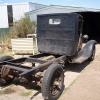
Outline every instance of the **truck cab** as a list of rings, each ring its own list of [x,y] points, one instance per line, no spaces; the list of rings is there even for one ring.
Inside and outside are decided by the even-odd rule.
[[[79,49],[82,45],[82,29],[83,19],[81,15],[74,13],[66,13],[62,14],[54,14],[38,15],[37,18],[37,43],[39,52],[44,53],[45,53],[60,55],[73,56]]]

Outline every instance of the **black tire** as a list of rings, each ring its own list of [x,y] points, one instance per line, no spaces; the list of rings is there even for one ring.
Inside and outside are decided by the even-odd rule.
[[[95,44],[92,51],[92,54],[90,58],[89,57],[89,61],[93,61],[95,56],[95,50],[96,52]]]
[[[0,62],[7,61],[8,60],[15,59],[13,57],[9,56],[4,56],[0,57]]]
[[[1,62],[14,59],[13,57],[9,56],[3,56],[1,57],[0,58],[0,62]],[[13,78],[8,80],[3,79],[5,80],[5,84],[9,84],[15,79]],[[0,69],[0,79],[1,77],[1,71],[3,67],[3,65],[0,65],[1,66]]]
[[[41,89],[42,95],[44,99],[45,100],[57,100],[63,91],[64,87],[64,74],[62,66],[59,64],[53,64],[49,66],[44,75],[42,84]],[[54,82],[57,81],[59,84],[59,88],[58,86],[54,86]],[[54,92],[56,94],[51,94]]]

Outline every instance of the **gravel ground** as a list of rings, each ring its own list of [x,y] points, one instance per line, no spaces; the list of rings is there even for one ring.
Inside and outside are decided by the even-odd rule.
[[[35,89],[35,88],[30,89],[29,86],[30,88],[31,84],[29,84],[26,86],[22,84],[21,85],[17,84],[16,84],[13,82],[14,83],[6,87],[2,88],[0,86],[0,100],[43,100],[42,95],[40,89],[36,90]],[[92,64],[87,61],[83,62],[85,63],[79,64],[71,64],[66,67],[65,71],[64,75],[65,73],[65,80],[64,85],[65,83],[65,88],[69,87],[72,82],[78,77],[85,67],[87,68],[87,67],[91,65]],[[97,44],[97,48],[96,57],[100,52],[100,46],[98,45]],[[65,99],[63,95],[61,99],[62,100],[64,100]],[[76,99],[67,99],[70,100],[78,100]],[[81,82],[80,83],[80,84],[84,82],[83,81]],[[94,62],[96,63],[94,60],[92,63]],[[4,92],[2,95],[2,91]],[[91,99],[87,99],[85,100],[89,100]]]

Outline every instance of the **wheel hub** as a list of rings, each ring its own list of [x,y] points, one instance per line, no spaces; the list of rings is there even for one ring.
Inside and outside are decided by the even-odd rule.
[[[6,81],[13,80],[14,78],[13,73],[13,69],[11,69],[7,67],[4,65],[1,70],[1,77]]]
[[[61,85],[61,75],[60,71],[57,71],[54,76],[52,80],[52,82],[50,90],[52,95],[54,96],[60,91]]]

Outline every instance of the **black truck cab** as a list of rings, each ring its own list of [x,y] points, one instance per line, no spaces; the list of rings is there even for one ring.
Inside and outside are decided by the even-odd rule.
[[[62,55],[71,56],[75,54],[81,46],[82,29],[82,25],[83,21],[82,16],[78,15],[80,14],[72,13],[65,13],[63,14],[52,14],[38,15],[37,18],[37,40],[38,48],[39,52],[44,53],[54,54],[58,55]]]

